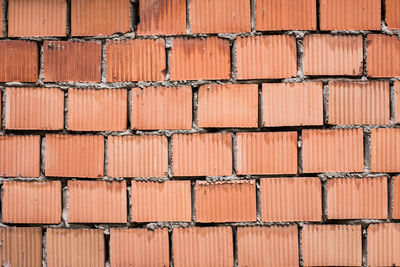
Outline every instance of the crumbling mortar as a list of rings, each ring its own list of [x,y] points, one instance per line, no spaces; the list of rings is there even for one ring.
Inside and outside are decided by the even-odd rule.
[[[327,197],[328,193],[327,186],[327,179],[323,178],[325,177],[320,177],[321,183],[321,193],[322,199],[321,197],[322,205],[322,222],[325,223],[328,219],[328,210]]]
[[[106,136],[108,135],[104,136],[104,165],[103,169],[104,177],[107,177],[108,179],[108,158],[109,160],[108,155],[108,136]]]
[[[0,133],[6,130],[5,126],[6,122],[5,123],[6,117],[5,119],[6,109],[6,92],[5,87],[1,86],[0,87],[1,96],[0,103],[1,109],[0,126]]]
[[[46,137],[44,136],[40,136],[40,164],[40,171],[39,178],[46,179],[45,176],[45,171],[46,155],[45,150],[46,152]]]
[[[298,228],[298,245],[299,261],[299,266],[302,267],[303,267],[303,258],[302,241],[302,230],[303,226],[300,222],[297,226]]]
[[[232,235],[233,251],[233,256],[234,262],[233,266],[236,267],[238,267],[238,244],[237,239],[238,241],[237,232],[237,227],[233,226],[231,227],[232,231]]]
[[[388,203],[388,220],[390,221],[394,218],[392,217],[393,211],[393,194],[394,196],[393,187],[393,178],[392,176],[388,176],[387,181],[387,185]]]
[[[106,267],[110,267],[111,266],[110,259],[110,227],[108,227],[104,229],[104,249],[105,265]]]
[[[169,249],[169,265],[170,267],[174,267],[174,263],[173,250],[173,230],[170,226],[168,229],[168,233]]]
[[[251,20],[251,32],[254,33],[256,32],[256,0],[250,0],[250,4]]]
[[[368,225],[362,225],[362,265],[363,267],[367,267],[368,265],[368,246],[367,231]]]
[[[363,141],[364,159],[364,172],[366,173],[370,173],[371,161],[371,128],[367,127],[363,129]]]
[[[172,42],[173,42],[172,38],[165,38],[165,53],[166,57],[165,68],[165,80],[168,81],[170,80],[170,62],[171,56]]]
[[[47,229],[46,227],[42,227],[42,267],[47,267]]]
[[[192,34],[191,33],[191,21],[190,4],[190,0],[186,0],[186,35]]]
[[[327,82],[323,83],[323,124],[325,125],[329,125],[329,86]]]
[[[170,178],[174,177],[173,176],[173,143],[171,135],[169,136],[167,136],[168,150],[168,165],[167,176]]]
[[[390,81],[389,84],[389,97],[390,105],[389,103],[390,116],[390,120],[389,125],[391,126],[395,126],[396,122],[395,113],[396,101],[395,94],[394,81]]]
[[[71,34],[71,0],[67,0],[66,3],[66,34],[67,38],[70,38]]]
[[[237,149],[237,138],[236,133],[231,133],[232,141],[232,170],[233,176],[236,176],[237,174],[237,157],[238,153]]]
[[[191,181],[191,202],[192,218],[192,222],[195,223],[197,218],[196,215],[196,181]]]
[[[101,83],[106,83],[107,81],[107,63],[106,46],[106,42],[107,41],[103,40],[101,42],[101,77]]]
[[[229,41],[230,45],[230,68],[231,72],[230,77],[230,81],[236,81],[237,77],[237,43],[236,39],[234,39]]]
[[[1,29],[3,37],[4,38],[8,38],[8,0],[3,0],[1,4],[2,4],[3,17],[2,15],[1,19],[3,23],[3,28]]]
[[[262,206],[261,197],[261,193],[260,178],[256,179],[256,214],[257,222],[261,222],[262,220]]]
[[[62,223],[64,227],[70,228],[70,226],[68,222],[68,215],[69,203],[69,199],[68,184],[66,180],[62,181]]]

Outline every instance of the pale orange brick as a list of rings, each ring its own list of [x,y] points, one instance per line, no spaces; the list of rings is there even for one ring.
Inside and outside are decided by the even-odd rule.
[[[379,223],[377,224],[370,224],[367,231],[368,242],[368,266],[400,266],[400,254],[398,253],[400,249],[400,223]]]
[[[367,72],[368,76],[373,77],[400,77],[400,65],[398,60],[400,57],[400,40],[397,36],[393,35],[375,34],[367,34]]]
[[[400,81],[395,81],[394,84],[394,107],[395,123],[398,124],[400,123]]]
[[[395,219],[400,219],[400,177],[398,176],[394,177],[393,178],[393,204],[392,209],[393,207],[392,213],[392,217]]]
[[[396,29],[396,30],[400,29],[400,1],[398,0],[385,0],[386,8],[385,7],[386,21],[387,25],[389,29]]]
[[[397,144],[400,144],[400,129],[379,128],[381,129],[372,129],[371,132],[371,172],[400,172],[400,157],[398,156],[400,153],[400,146]]]

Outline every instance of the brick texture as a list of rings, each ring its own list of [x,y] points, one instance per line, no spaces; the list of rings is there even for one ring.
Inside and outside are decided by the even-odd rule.
[[[400,158],[396,156],[400,151],[400,147],[396,145],[400,140],[400,129],[371,129],[371,172],[400,172]]]
[[[395,219],[400,219],[400,177],[396,176],[397,177],[393,177],[393,204],[392,209],[393,207],[392,213],[392,217]]]
[[[383,77],[400,76],[400,66],[396,59],[400,57],[400,40],[395,36],[386,35],[382,34],[369,34],[367,37],[367,65],[366,67],[368,76],[375,77]]]
[[[398,14],[399,14],[400,6],[400,2],[397,0],[385,0],[386,8],[385,10],[386,14],[386,18],[385,16],[386,22],[386,23],[389,29],[400,29],[400,18]]]

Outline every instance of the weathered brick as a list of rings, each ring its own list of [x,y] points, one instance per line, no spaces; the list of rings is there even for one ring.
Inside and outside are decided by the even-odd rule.
[[[367,37],[367,75],[371,77],[391,77],[400,76],[400,65],[398,60],[400,57],[400,41],[398,37],[394,35],[374,34],[368,34]]]

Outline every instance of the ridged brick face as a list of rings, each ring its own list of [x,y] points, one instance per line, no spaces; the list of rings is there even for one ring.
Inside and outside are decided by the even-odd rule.
[[[400,129],[371,129],[371,172],[400,172],[400,158],[397,156],[400,152],[400,147],[397,145],[400,140]]]
[[[400,76],[400,67],[397,60],[400,56],[400,41],[398,37],[389,35],[379,34],[367,34],[367,72],[368,76],[373,77],[385,77]]]
[[[385,12],[386,10],[386,15],[385,20],[386,18],[386,23],[389,29],[393,29],[397,30],[400,29],[400,15],[399,17],[398,12],[400,9],[400,2],[397,0],[385,0],[386,7]]]
[[[400,223],[383,223],[381,224],[373,224],[369,225],[368,230],[368,253],[369,251],[368,262],[369,266],[395,266],[400,265],[400,256],[398,252],[400,248]]]
[[[400,194],[396,193],[400,191],[400,177],[396,176],[397,177],[393,177],[393,190],[394,194],[393,195],[393,204],[392,217],[395,219],[400,219]]]

